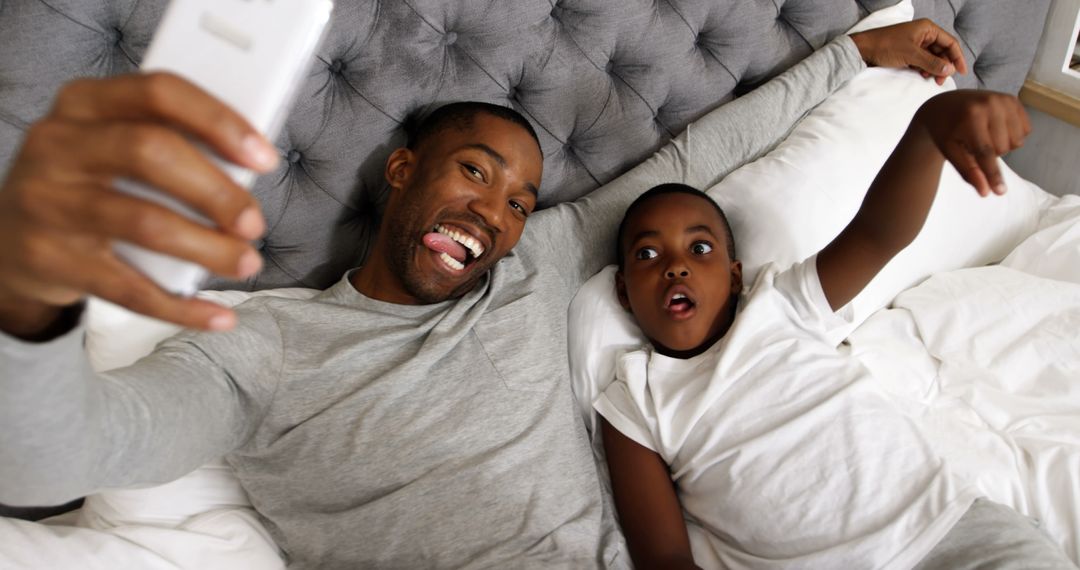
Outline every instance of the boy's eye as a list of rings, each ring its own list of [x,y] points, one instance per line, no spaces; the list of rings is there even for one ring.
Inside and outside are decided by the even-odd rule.
[[[645,247],[638,250],[635,254],[635,258],[638,260],[646,260],[651,259],[657,257],[658,253],[654,248]]]
[[[712,245],[707,242],[700,241],[694,243],[691,247],[692,252],[697,255],[702,255],[707,254],[713,251]]]

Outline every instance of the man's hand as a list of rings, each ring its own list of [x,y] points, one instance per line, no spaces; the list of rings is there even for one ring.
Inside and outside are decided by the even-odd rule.
[[[912,128],[923,128],[942,154],[977,191],[982,196],[1005,193],[1006,189],[997,158],[1022,146],[1031,129],[1029,118],[1020,101],[1014,96],[986,91],[961,90],[938,95],[923,104],[913,119]]]
[[[958,71],[963,74],[967,72],[967,67],[960,45],[955,38],[928,19],[921,19],[915,21],[866,31],[850,35],[867,65],[895,68],[910,68],[919,71],[924,78],[934,77],[939,85],[943,84],[946,78]]]
[[[0,304],[0,330],[25,338],[40,336],[58,317],[63,309],[91,294],[147,315],[190,327],[221,330],[233,327],[236,317],[230,310],[211,303],[169,295],[112,253],[112,243],[118,239],[203,265],[217,274],[245,279],[261,268],[261,257],[247,242],[260,236],[266,227],[257,201],[197,150],[196,139],[230,161],[265,173],[279,160],[273,147],[239,115],[191,83],[173,75],[159,73],[75,81],[62,89],[50,114],[29,128],[24,142],[0,190]],[[144,181],[190,205],[217,224],[209,229],[165,208],[115,191],[111,183],[119,176]]]

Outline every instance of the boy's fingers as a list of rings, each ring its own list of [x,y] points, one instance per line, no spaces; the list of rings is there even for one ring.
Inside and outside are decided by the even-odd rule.
[[[952,141],[943,150],[943,154],[956,169],[963,179],[973,186],[979,195],[985,197],[990,193],[990,187],[986,177],[981,169],[980,164],[965,144],[959,141]]]
[[[998,162],[998,156],[988,144],[981,147],[976,151],[975,158],[990,190],[995,193],[1000,195],[1005,193],[1005,186]]]
[[[173,74],[159,72],[148,74],[133,74],[104,79],[84,79],[67,84],[60,92],[51,113],[54,117],[77,121],[145,121],[166,123],[198,138],[226,159],[264,173],[276,165],[278,157],[272,146],[239,114],[195,85]]]

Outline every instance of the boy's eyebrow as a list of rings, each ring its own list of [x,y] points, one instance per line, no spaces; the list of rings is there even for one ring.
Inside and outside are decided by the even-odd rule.
[[[642,239],[649,237],[654,237],[659,235],[659,232],[654,230],[645,230],[635,234],[629,242],[631,246]]]
[[[695,225],[697,226],[688,227],[685,231],[687,234],[699,232],[703,232],[707,233],[715,238],[716,235],[709,226],[705,225]]]

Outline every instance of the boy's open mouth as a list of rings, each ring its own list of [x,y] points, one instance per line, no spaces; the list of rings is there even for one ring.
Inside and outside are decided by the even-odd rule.
[[[696,307],[696,301],[692,298],[689,290],[685,286],[677,285],[668,290],[665,296],[665,302],[664,307],[673,318],[680,319],[684,319],[692,316]]]
[[[425,234],[422,239],[425,246],[437,254],[441,262],[449,269],[454,272],[461,272],[478,259],[484,254],[485,248],[481,241],[464,229],[449,225],[436,224],[429,233]]]

